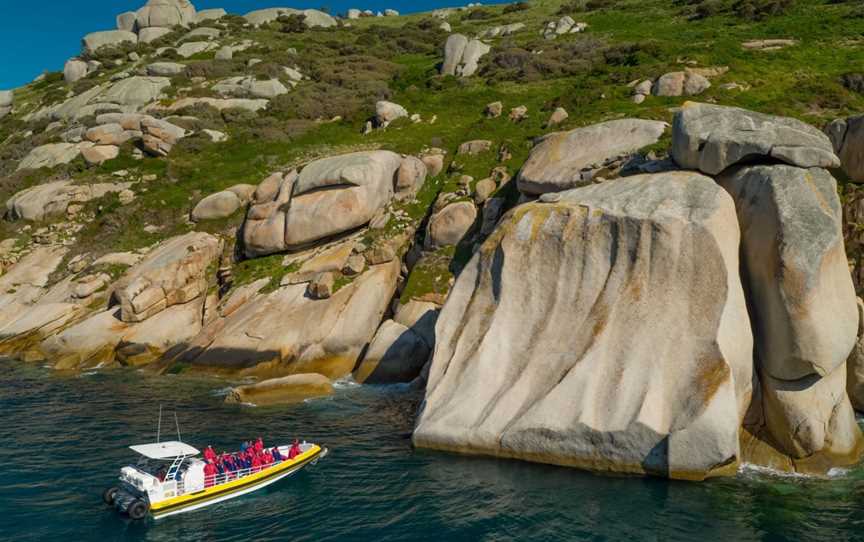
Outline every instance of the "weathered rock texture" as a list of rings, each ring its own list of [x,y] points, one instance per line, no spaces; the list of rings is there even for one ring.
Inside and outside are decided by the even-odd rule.
[[[847,391],[851,402],[854,408],[859,411],[864,411],[864,302],[859,297],[857,301],[858,317],[859,321],[858,326],[858,334],[856,343],[847,361]]]
[[[556,192],[590,184],[593,176],[585,174],[609,161],[635,152],[658,141],[668,127],[665,122],[636,119],[622,119],[602,123],[566,132],[553,133],[546,136],[533,148],[517,179],[519,191],[528,194],[537,195],[548,192]]]
[[[851,180],[857,183],[864,183],[864,114],[844,119],[835,120],[826,127],[826,131],[841,162],[843,170]]]
[[[393,198],[396,175],[403,161],[398,154],[388,151],[369,151],[348,154],[324,159],[308,164],[299,174],[292,172],[284,176],[277,174],[264,181],[247,216],[243,236],[246,253],[251,257],[300,248],[366,224]]]
[[[173,305],[186,303],[202,295],[208,288],[207,271],[208,267],[215,262],[221,253],[222,243],[217,237],[204,233],[193,232],[188,234],[167,240],[148,254],[146,258],[126,273],[115,286],[114,295],[121,307],[120,318],[123,322],[139,322],[147,319]]]
[[[331,382],[326,376],[312,373],[292,375],[280,378],[266,380],[255,384],[236,387],[231,390],[226,398],[226,403],[245,403],[259,405],[288,404],[301,402],[309,398],[329,396],[333,393],[333,387]]]
[[[333,379],[349,374],[354,368],[365,346],[372,340],[395,290],[400,268],[399,261],[371,267],[351,283],[341,288],[327,299],[312,299],[306,295],[307,284],[288,285],[268,294],[257,294],[229,315],[218,318],[204,328],[201,332],[173,362],[190,366],[190,370],[228,374],[253,375],[267,378],[306,373],[318,373]]]
[[[846,360],[856,341],[858,328],[858,314],[854,289],[846,260],[841,225],[841,208],[835,181],[827,171],[816,168],[806,169],[783,165],[734,167],[719,179],[735,200],[742,233],[742,280],[746,287],[754,333],[762,401],[753,404],[754,415],[761,409],[761,420],[746,427],[756,437],[768,443],[790,458],[794,470],[826,470],[825,465],[853,463],[861,453],[862,440],[846,390]]]
[[[827,136],[814,127],[795,119],[768,115],[737,108],[687,102],[676,115],[673,124],[672,156],[678,164],[685,168],[698,170],[713,175],[718,174],[730,166],[759,159],[769,159],[805,168],[812,167],[838,168],[840,163]]]
[[[445,44],[444,51],[444,60],[441,66],[441,75],[454,75],[464,77],[468,77],[472,75],[477,71],[480,58],[491,51],[491,47],[477,39],[469,39],[463,35],[459,34],[452,34],[448,38]]]
[[[562,193],[557,204],[529,203],[512,211],[461,273],[441,313],[426,398],[413,438],[418,446],[614,471],[645,472],[678,478],[696,479],[734,471],[740,456],[738,430],[750,401],[752,373],[751,333],[738,272],[739,234],[732,200],[711,178],[684,172],[632,177]]]

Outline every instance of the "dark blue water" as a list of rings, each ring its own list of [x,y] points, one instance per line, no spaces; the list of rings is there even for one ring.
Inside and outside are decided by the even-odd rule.
[[[794,540],[841,541],[864,540],[864,468],[824,480],[776,476],[748,471],[735,478],[698,483],[674,482],[649,478],[600,476],[564,468],[414,451],[409,438],[419,394],[402,388],[342,386],[334,397],[290,407],[260,408],[225,406],[219,393],[225,382],[149,376],[127,370],[65,377],[42,368],[0,360],[0,539],[22,541],[151,540],[155,541],[386,540],[651,540]],[[316,466],[258,492],[191,513],[136,524],[102,506],[100,492],[111,484],[120,467],[134,458],[125,446],[152,440],[159,403],[178,411],[184,440],[202,446],[212,442],[218,449],[235,447],[240,440],[260,435],[284,442],[299,436],[325,444],[333,452]]]

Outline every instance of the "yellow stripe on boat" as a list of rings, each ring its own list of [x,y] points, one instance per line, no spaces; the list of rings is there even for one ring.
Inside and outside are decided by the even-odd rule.
[[[151,503],[150,510],[154,516],[181,508],[187,505],[198,504],[205,501],[221,497],[257,485],[296,467],[302,466],[316,458],[321,452],[320,446],[314,445],[310,449],[291,460],[281,462],[273,466],[235,480],[207,488],[203,490],[163,500],[155,503]]]

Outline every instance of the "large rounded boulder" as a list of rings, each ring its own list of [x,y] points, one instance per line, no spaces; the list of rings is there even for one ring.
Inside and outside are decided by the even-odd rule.
[[[258,188],[266,197],[256,197],[249,211],[243,233],[247,256],[255,256],[302,248],[320,241],[365,225],[393,198],[396,175],[402,163],[402,156],[389,151],[363,151],[323,159],[307,164],[299,174],[293,172],[278,179],[264,181],[273,185],[266,189]]]
[[[738,270],[739,233],[733,201],[714,181],[697,173],[679,172],[637,176],[564,192],[548,201],[522,205],[509,213],[460,274],[442,310],[436,329],[436,344],[426,395],[412,440],[420,447],[489,455],[608,471],[648,473],[675,478],[696,479],[735,472],[740,459],[739,427],[749,405],[752,391],[752,336]]]
[[[175,26],[187,26],[191,23],[197,22],[197,17],[196,10],[192,3],[187,0],[149,0],[146,4],[136,12],[136,22],[137,28],[142,29],[152,27],[158,27],[171,28]]]
[[[528,159],[520,171],[517,180],[519,190],[525,194],[536,195],[548,192],[556,192],[590,184],[593,177],[590,172],[610,160],[634,153],[640,149],[657,143],[668,127],[665,122],[637,119],[619,119],[565,132],[552,133],[544,137],[532,150]]]

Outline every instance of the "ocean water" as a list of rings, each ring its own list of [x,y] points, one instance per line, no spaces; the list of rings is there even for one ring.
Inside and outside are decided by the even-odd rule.
[[[830,480],[778,475],[756,469],[744,469],[737,477],[700,483],[673,482],[652,478],[598,475],[564,468],[412,450],[410,435],[421,394],[399,386],[375,387],[341,384],[335,396],[288,407],[259,408],[223,405],[224,381],[149,376],[133,371],[96,372],[79,375],[58,375],[45,368],[0,359],[0,539],[20,541],[144,540],[148,541],[415,540],[459,541],[550,540],[714,541],[779,540],[847,541],[864,540],[864,469],[836,472]],[[101,491],[113,483],[119,468],[135,459],[127,445],[153,441],[159,404],[164,405],[163,438],[172,437],[174,411],[178,412],[183,440],[202,447],[211,443],[218,449],[235,449],[241,440],[263,435],[268,442],[288,442],[298,436],[328,446],[332,452],[315,466],[258,492],[197,511],[153,521],[132,522],[102,504]]]

